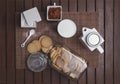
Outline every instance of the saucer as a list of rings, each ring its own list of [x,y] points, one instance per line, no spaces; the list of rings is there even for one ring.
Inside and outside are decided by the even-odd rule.
[[[69,38],[75,35],[77,30],[77,26],[76,25],[72,20],[68,19],[65,19],[61,21],[58,25],[57,30],[60,36],[65,38]]]

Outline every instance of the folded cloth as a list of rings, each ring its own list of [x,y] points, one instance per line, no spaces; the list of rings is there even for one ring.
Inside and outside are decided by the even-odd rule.
[[[21,12],[21,27],[36,27],[36,22],[38,22],[42,20],[37,8],[38,7],[33,7],[35,8],[32,8],[23,12],[22,14]]]
[[[33,22],[33,25],[28,25],[24,17],[23,13],[21,13],[21,28],[36,28],[37,26],[36,22]]]

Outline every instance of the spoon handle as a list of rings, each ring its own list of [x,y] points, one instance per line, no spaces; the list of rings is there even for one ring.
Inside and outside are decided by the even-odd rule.
[[[22,48],[26,46],[25,45],[28,40],[32,35],[30,33],[29,36],[27,38],[21,45]]]

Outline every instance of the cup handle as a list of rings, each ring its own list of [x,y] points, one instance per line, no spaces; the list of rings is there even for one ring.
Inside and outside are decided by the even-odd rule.
[[[103,48],[100,46],[98,46],[97,49],[101,54],[104,52]]]

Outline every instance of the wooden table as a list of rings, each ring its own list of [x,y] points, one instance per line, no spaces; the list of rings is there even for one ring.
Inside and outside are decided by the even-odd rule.
[[[120,79],[119,81],[120,75],[120,60],[119,62],[120,56],[120,51],[119,53],[120,47],[119,43],[120,41],[119,37],[120,35],[120,27],[119,29],[120,23],[120,16],[119,18],[120,13],[119,8],[120,10],[120,0],[2,0],[0,4],[0,11],[1,9],[0,18],[0,38],[1,36],[0,45],[0,49],[1,53],[0,58],[0,84],[120,84]],[[63,6],[63,11],[66,12],[99,12],[100,18],[99,24],[100,32],[104,38],[105,42],[103,46],[105,50],[105,53],[99,56],[99,64],[97,68],[92,68],[88,67],[88,68],[81,78],[77,81],[74,81],[70,80],[59,74],[50,68],[46,69],[44,72],[40,73],[34,73],[26,69],[16,69],[16,55],[15,40],[16,42],[15,35],[16,27],[15,16],[16,12],[21,12],[32,7],[37,6],[40,12],[46,11],[46,6],[53,3],[54,2]]]
[[[77,27],[77,31],[75,35],[73,37],[69,38],[63,38],[58,34],[57,30],[57,26],[60,21],[47,21],[46,18],[46,13],[44,12],[40,12],[41,18],[42,16],[42,21],[38,23],[37,24],[37,28],[35,28],[36,33],[29,39],[24,48],[21,48],[21,43],[27,38],[29,30],[31,29],[25,28],[21,28],[20,25],[20,13],[16,13],[16,69],[25,69],[26,67],[26,61],[30,54],[27,50],[27,46],[31,41],[36,39],[37,40],[42,35],[47,35],[51,37],[53,41],[54,42],[59,43],[57,44],[62,45],[67,47],[71,50],[78,54],[80,58],[81,57],[83,58],[87,61],[88,67],[91,67],[96,68],[99,63],[99,52],[96,51],[98,50],[95,50],[92,52],[86,47],[80,39],[82,36],[82,28],[85,27],[89,27],[90,29],[95,28],[99,31],[99,14],[96,12],[64,12],[62,14],[62,19],[69,19],[75,22],[75,23]]]

